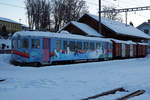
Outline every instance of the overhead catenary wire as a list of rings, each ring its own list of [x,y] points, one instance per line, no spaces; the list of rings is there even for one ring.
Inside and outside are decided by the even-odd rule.
[[[0,2],[0,5],[3,5],[11,7],[22,8],[24,9],[25,7],[17,5],[5,3],[4,2]]]

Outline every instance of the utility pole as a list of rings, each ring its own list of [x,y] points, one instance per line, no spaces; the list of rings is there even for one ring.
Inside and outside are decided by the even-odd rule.
[[[102,29],[101,26],[101,0],[99,0],[99,33],[101,34],[102,31],[100,30]]]
[[[128,16],[127,18],[128,15],[126,11],[125,14],[126,24],[127,26],[127,20]]]

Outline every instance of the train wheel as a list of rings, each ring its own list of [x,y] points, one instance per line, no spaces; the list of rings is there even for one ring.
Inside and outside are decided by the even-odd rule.
[[[42,65],[38,62],[36,62],[32,64],[34,65],[32,66],[36,67],[40,67]]]

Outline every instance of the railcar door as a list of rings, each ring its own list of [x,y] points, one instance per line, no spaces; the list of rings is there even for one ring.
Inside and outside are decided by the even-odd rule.
[[[43,38],[43,45],[42,54],[42,58],[43,62],[49,62],[50,58],[49,56],[50,46],[50,39],[46,38]]]

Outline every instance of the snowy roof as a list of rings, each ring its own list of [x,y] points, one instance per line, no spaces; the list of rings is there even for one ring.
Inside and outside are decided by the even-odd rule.
[[[141,27],[144,25],[146,25],[150,26],[150,23],[148,22],[144,22],[138,26],[137,27],[139,30],[140,28]]]
[[[23,24],[20,26],[28,28],[30,26],[28,26],[24,24]]]
[[[117,21],[102,17],[101,21],[102,19],[102,24],[103,24],[109,28],[114,31],[118,34],[126,35],[130,36],[134,36],[144,38],[150,39],[150,36],[149,36],[140,30],[130,25],[127,25],[123,23]],[[95,15],[90,14],[86,14],[88,15],[98,21],[99,21],[99,17]]]
[[[0,20],[2,21],[11,22],[9,23],[21,24],[13,20],[6,18],[0,17]]]
[[[88,36],[96,36],[101,37],[103,36],[94,29],[86,24],[77,22],[75,21],[71,21],[71,25],[72,24],[77,27],[84,32],[88,34]]]
[[[111,42],[111,40],[110,39],[106,39],[97,37],[89,37],[80,35],[68,34],[50,32],[35,31],[18,31],[20,32],[16,32],[13,36],[13,38],[20,36],[29,36],[44,37],[48,37],[61,38],[70,39],[85,40],[102,41],[104,41]]]

